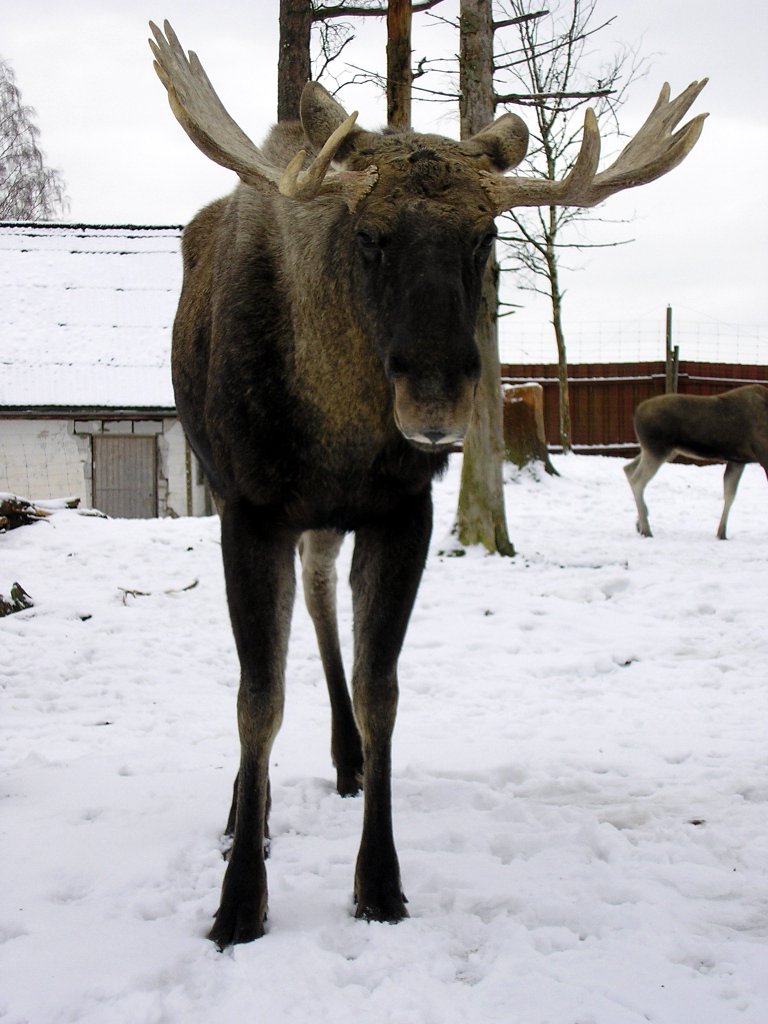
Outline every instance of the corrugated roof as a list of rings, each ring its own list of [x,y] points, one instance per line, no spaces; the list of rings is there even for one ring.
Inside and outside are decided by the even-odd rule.
[[[171,328],[181,284],[180,227],[0,224],[0,407],[27,407],[174,408],[170,371]]]

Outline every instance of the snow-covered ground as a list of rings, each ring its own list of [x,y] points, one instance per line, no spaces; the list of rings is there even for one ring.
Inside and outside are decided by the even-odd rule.
[[[665,467],[648,489],[654,539],[635,534],[633,501],[618,459],[556,458],[560,479],[511,473],[505,492],[516,558],[445,557],[458,487],[459,459],[437,489],[434,543],[400,666],[401,700],[394,755],[395,830],[411,917],[395,927],[354,921],[350,896],[363,801],[340,799],[333,791],[327,700],[309,620],[300,602],[294,616],[285,722],[274,751],[269,933],[261,941],[220,953],[206,939],[224,868],[219,845],[237,761],[235,714],[236,668],[223,594],[216,520],[117,521],[58,511],[48,520],[0,536],[0,592],[18,579],[36,606],[0,620],[0,864],[0,1018],[8,1024],[229,1024],[236,1022],[371,1024],[762,1024],[768,1019],[768,489],[761,469],[748,467],[732,512],[728,543],[714,538],[721,507],[721,468]],[[349,603],[346,585],[340,592],[345,649],[349,657]]]

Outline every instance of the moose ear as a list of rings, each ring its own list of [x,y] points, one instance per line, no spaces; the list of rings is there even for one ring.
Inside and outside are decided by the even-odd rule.
[[[526,155],[529,135],[527,127],[518,114],[506,113],[471,138],[460,143],[461,149],[470,156],[476,158],[483,170],[502,172],[518,165]]]
[[[348,114],[320,84],[310,81],[303,88],[300,103],[300,116],[303,129],[307,138],[315,149],[320,150],[334,131],[347,120]]]

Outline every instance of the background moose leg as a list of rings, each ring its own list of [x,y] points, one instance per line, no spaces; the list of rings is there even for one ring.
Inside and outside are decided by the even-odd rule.
[[[362,738],[364,759],[364,823],[355,876],[356,917],[370,920],[394,922],[407,917],[392,829],[391,796],[391,742],[398,701],[397,662],[423,568],[431,532],[432,498],[428,491],[407,500],[384,522],[357,530],[350,578],[353,592],[355,654],[352,684],[355,714]]]
[[[644,499],[644,493],[646,486],[671,454],[671,451],[660,456],[651,454],[647,449],[642,448],[640,454],[623,468],[635,499],[638,514],[637,529],[642,536],[651,538],[652,534],[649,523],[647,506]]]
[[[294,559],[297,535],[273,526],[244,501],[227,501],[222,521],[222,548],[229,609],[241,667],[241,677],[238,698],[238,723],[241,746],[233,845],[223,884],[220,905],[209,936],[221,949],[235,942],[247,942],[263,935],[267,906],[267,884],[264,857],[265,823],[268,801],[268,770],[271,747],[282,720],[287,643],[295,588]]]
[[[360,738],[354,718],[340,649],[336,609],[336,593],[337,577],[335,562],[344,539],[342,534],[332,530],[319,530],[304,532],[299,543],[305,601],[314,626],[329,693],[332,717],[331,749],[333,762],[337,772],[337,792],[344,797],[359,793],[362,783],[363,761]]]
[[[745,467],[744,463],[728,462],[725,469],[723,481],[724,501],[724,506],[718,528],[717,535],[719,539],[726,539],[727,522],[730,510],[736,495],[737,489]]]

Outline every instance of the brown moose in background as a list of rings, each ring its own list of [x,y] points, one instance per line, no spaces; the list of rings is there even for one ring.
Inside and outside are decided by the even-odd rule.
[[[305,594],[316,630],[332,705],[332,751],[340,794],[364,790],[364,822],[353,887],[358,918],[394,922],[408,916],[391,826],[391,742],[398,698],[397,663],[427,553],[432,521],[431,482],[446,466],[449,450],[469,428],[480,365],[474,332],[484,269],[496,235],[495,217],[518,206],[596,205],[613,193],[651,181],[675,167],[697,142],[705,114],[674,131],[704,85],[696,82],[672,101],[666,85],[646,123],[609,168],[597,174],[600,146],[595,116],[587,110],[580,154],[567,178],[557,182],[503,175],[525,157],[528,130],[516,115],[506,114],[472,138],[459,143],[433,134],[365,132],[317,83],[307,84],[301,102],[301,123],[279,124],[259,150],[226,113],[195,54],[186,55],[168,22],[164,34],[154,25],[151,46],[175,116],[205,155],[236,172],[242,181],[231,195],[201,210],[183,234],[183,289],[174,326],[172,368],[178,412],[189,440],[219,500],[227,597],[241,668],[238,711],[241,757],[232,812],[233,842],[211,938],[221,947],[262,936],[268,906],[264,848],[269,800],[268,759],[283,713],[285,664],[295,584],[294,555],[300,545]],[[345,533],[355,533],[350,580],[355,614],[351,704],[339,651],[335,606],[335,559]]]
[[[644,495],[645,488],[664,463],[673,459],[678,454],[696,459],[726,461],[723,481],[724,505],[717,532],[718,539],[725,539],[729,512],[746,464],[759,463],[768,475],[768,389],[760,384],[748,384],[714,396],[670,394],[656,396],[639,403],[634,414],[634,428],[642,450],[624,469],[635,499],[638,515],[637,528],[642,536],[652,537]]]

